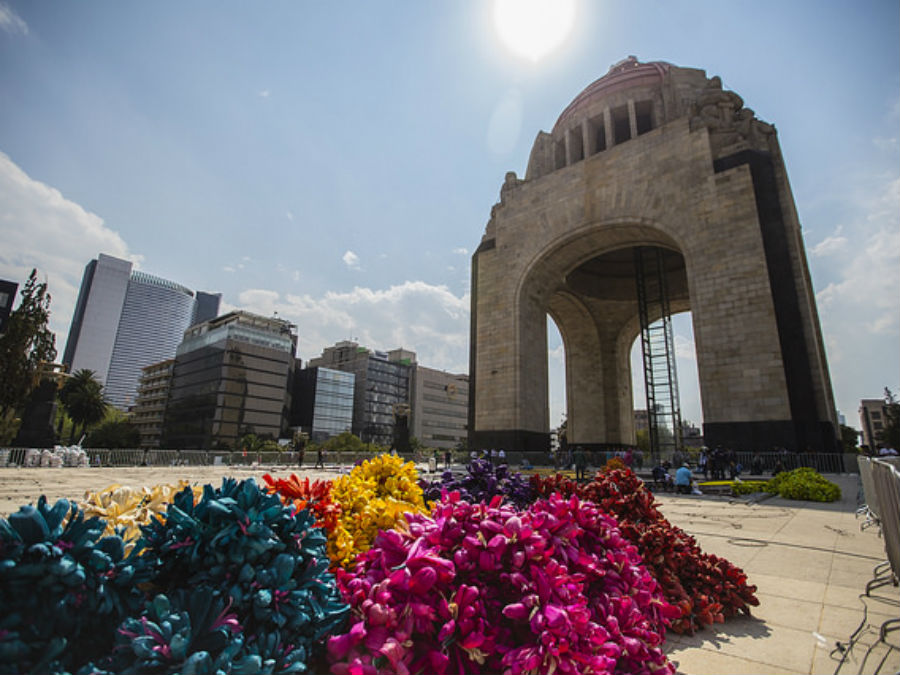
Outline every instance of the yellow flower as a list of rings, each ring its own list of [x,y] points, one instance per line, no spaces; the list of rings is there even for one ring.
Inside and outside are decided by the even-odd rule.
[[[86,492],[84,499],[78,504],[87,518],[98,516],[106,520],[107,524],[104,535],[114,535],[119,530],[125,543],[126,552],[130,551],[141,534],[140,526],[148,524],[152,518],[161,519],[176,494],[191,484],[188,480],[182,480],[175,484],[163,484],[150,487],[144,486],[136,488],[114,484],[98,492]],[[202,486],[192,486],[195,501],[202,495]]]
[[[334,481],[332,489],[332,500],[340,505],[341,509],[338,525],[329,537],[328,546],[329,557],[335,565],[352,568],[358,554],[370,548],[379,530],[390,529],[401,524],[405,526],[404,513],[428,513],[421,489],[418,485],[418,475],[414,464],[391,455],[380,455],[364,462],[353,469],[349,476],[342,476]]]

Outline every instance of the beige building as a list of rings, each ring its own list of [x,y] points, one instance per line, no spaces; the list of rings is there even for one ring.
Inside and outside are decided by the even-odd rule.
[[[861,444],[866,446],[871,449],[876,448],[879,442],[878,439],[883,431],[886,420],[886,408],[884,399],[865,399],[860,402],[859,414],[862,433]]]
[[[131,409],[131,422],[138,427],[141,437],[141,447],[151,449],[160,447],[164,415],[170,387],[174,365],[174,359],[169,359],[142,367],[135,403]]]
[[[634,428],[636,433],[642,431],[648,431],[649,427],[649,417],[646,409],[636,409],[634,412]]]
[[[422,366],[417,363],[411,382],[411,435],[418,439],[422,444],[429,448],[452,449],[467,441],[467,422],[469,395],[469,385],[468,376],[464,374],[455,374]]]

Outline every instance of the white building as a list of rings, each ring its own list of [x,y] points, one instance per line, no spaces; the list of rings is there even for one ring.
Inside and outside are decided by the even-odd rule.
[[[411,434],[425,446],[431,448],[452,449],[467,441],[467,434],[469,387],[468,375],[450,373],[416,364],[411,387]]]

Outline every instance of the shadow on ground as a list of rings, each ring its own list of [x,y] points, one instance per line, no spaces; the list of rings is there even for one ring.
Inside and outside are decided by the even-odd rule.
[[[705,648],[720,650],[726,645],[739,638],[763,639],[769,637],[772,632],[764,620],[753,616],[740,615],[727,619],[725,623],[706,627],[693,635],[680,635],[671,633],[667,634],[667,644],[665,650],[671,659],[677,658],[677,654],[680,650],[688,648]]]

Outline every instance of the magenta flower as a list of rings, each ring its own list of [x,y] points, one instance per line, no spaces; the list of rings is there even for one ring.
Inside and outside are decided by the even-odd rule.
[[[590,503],[554,496],[520,512],[496,498],[487,504],[469,504],[454,493],[445,493],[430,517],[410,514],[407,529],[379,533],[371,549],[360,556],[354,573],[339,571],[337,579],[354,618],[349,633],[329,639],[329,655],[333,675],[349,675],[501,673],[512,675],[603,673],[667,674],[675,671],[662,652],[666,622],[673,611],[642,564],[635,548],[623,538],[614,521]]]

